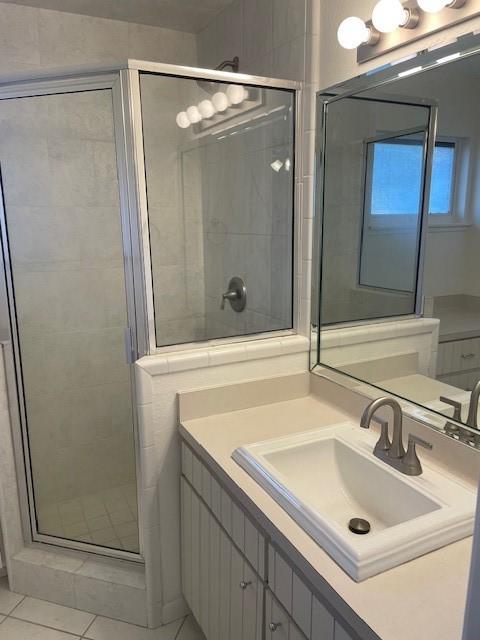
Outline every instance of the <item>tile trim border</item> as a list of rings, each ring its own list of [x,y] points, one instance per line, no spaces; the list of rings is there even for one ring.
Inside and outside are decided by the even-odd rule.
[[[310,348],[310,340],[304,336],[296,335],[279,338],[270,338],[214,347],[209,347],[185,351],[174,352],[164,356],[160,355],[146,356],[136,362],[137,366],[151,376],[155,376],[240,362],[256,360],[298,353],[308,352]]]

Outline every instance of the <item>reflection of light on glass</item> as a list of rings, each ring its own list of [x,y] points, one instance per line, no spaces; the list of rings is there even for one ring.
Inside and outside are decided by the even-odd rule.
[[[212,97],[212,102],[214,106],[218,112],[222,112],[226,110],[230,105],[230,101],[226,94],[222,92],[216,92]]]
[[[176,118],[176,122],[179,127],[183,129],[184,129],[188,128],[191,124],[186,112],[182,111],[177,114]]]
[[[283,165],[283,163],[278,159],[273,162],[270,165],[273,170],[278,173],[282,167]]]
[[[437,60],[437,63],[441,64],[444,63],[454,60],[460,57],[460,52],[456,52],[458,53],[451,54],[443,57]]]
[[[290,171],[291,167],[291,162],[290,158],[287,158],[285,161],[285,169],[287,172]]]
[[[236,105],[240,104],[248,97],[248,93],[243,86],[231,84],[227,87],[226,94],[232,105]]]
[[[398,73],[398,78],[403,77],[411,75],[416,73],[422,70],[422,66],[418,66],[411,69]]]
[[[213,104],[210,100],[205,99],[198,104],[198,108],[200,113],[203,118],[211,118],[216,112],[216,110]]]
[[[186,114],[191,124],[195,124],[201,121],[202,117],[199,110],[196,106],[191,106],[186,109]]]

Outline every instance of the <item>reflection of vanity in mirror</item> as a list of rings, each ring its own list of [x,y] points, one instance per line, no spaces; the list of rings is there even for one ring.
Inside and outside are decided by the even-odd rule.
[[[458,422],[476,428],[480,421],[478,407],[480,385],[480,56],[471,50],[468,54],[432,55],[422,67],[415,63],[385,72],[383,79],[364,77],[360,92],[358,80],[318,96],[320,143],[317,188],[320,300],[313,323],[319,330],[317,364],[336,370],[349,387],[374,398],[382,394],[379,389],[403,399],[405,408],[420,418],[428,413],[430,423],[468,444],[480,447],[480,439]]]

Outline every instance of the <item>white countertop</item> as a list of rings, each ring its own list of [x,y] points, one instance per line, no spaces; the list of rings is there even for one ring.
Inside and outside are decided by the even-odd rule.
[[[231,454],[238,446],[352,419],[352,414],[338,408],[313,393],[301,397],[209,416],[182,420],[182,426],[191,437],[219,466],[242,492],[252,500],[280,533],[287,538],[314,569],[382,640],[461,640],[471,549],[471,538],[465,539],[359,583],[354,582],[286,513],[256,482],[231,459]],[[456,447],[454,456],[463,455],[463,448]],[[441,444],[446,440],[443,436],[435,434]],[[436,467],[435,462],[429,461],[430,466]],[[471,457],[467,466],[472,469]],[[475,486],[471,478],[468,486]]]
[[[475,307],[461,306],[456,308],[452,307],[440,308],[435,310],[435,317],[440,320],[439,338],[441,342],[472,338],[480,336],[480,309]]]

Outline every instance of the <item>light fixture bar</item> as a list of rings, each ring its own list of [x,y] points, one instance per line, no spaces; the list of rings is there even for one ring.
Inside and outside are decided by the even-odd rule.
[[[466,21],[480,16],[480,0],[453,0],[449,3],[445,2],[436,13],[431,13],[421,10],[418,0],[408,0],[402,2],[403,8],[412,12],[412,20],[387,33],[383,33],[376,43],[372,44],[361,43],[357,49],[357,62],[361,64],[415,41]],[[365,23],[367,29],[373,26],[372,20]],[[432,8],[436,2],[432,0]]]

